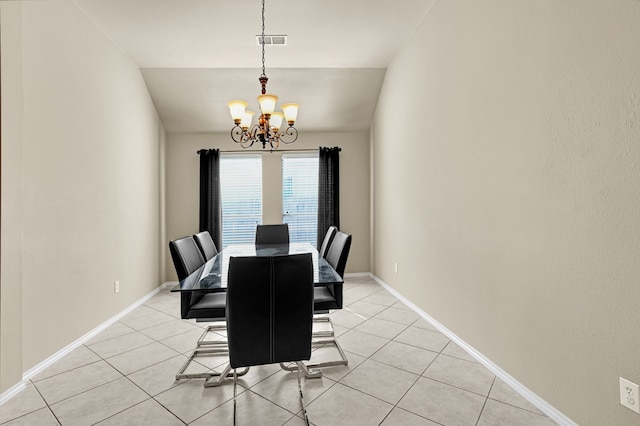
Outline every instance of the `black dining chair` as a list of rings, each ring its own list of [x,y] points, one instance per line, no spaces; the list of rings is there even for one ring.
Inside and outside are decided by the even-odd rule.
[[[301,361],[310,359],[312,340],[313,288],[313,273],[312,254],[307,253],[292,255],[257,257],[232,257],[229,262],[227,301],[227,335],[229,346],[229,369],[233,368],[234,386],[234,425],[236,421],[237,368],[268,364],[293,362],[297,364],[299,395],[306,424],[309,424],[301,386],[301,370],[306,370]]]
[[[347,365],[348,361],[344,352],[336,339],[331,318],[327,315],[319,315],[322,314],[328,314],[330,310],[342,309],[343,305],[343,283],[314,287],[314,322],[319,323],[328,323],[328,330],[314,332],[314,345],[334,345],[338,351],[340,356],[338,360],[307,364],[305,365],[309,368],[318,368],[342,365]],[[326,254],[326,260],[336,271],[343,278],[352,240],[352,236],[341,231],[337,231]]]
[[[336,226],[330,226],[325,234],[325,236],[323,240],[323,242],[319,250],[319,255],[322,257],[326,258],[326,255],[331,244],[334,238],[337,231],[338,230]]]
[[[189,275],[206,263],[196,244],[195,240],[190,236],[185,237],[170,241],[169,246],[170,252],[179,281],[184,280]]]
[[[181,317],[184,319],[194,319],[202,321],[225,321],[226,305],[226,295],[224,292],[188,291],[180,291],[181,299]],[[193,237],[187,236],[170,242],[169,245],[171,255],[179,280],[182,281],[202,266],[204,265],[205,261]]]
[[[353,236],[337,230],[325,257],[327,261],[342,278],[343,278]],[[314,308],[314,312],[319,313],[326,313],[330,310],[335,309],[342,309],[343,305],[342,283],[315,288]]]
[[[205,261],[207,261],[214,257],[218,252],[215,244],[209,232],[207,231],[203,231],[193,235],[193,237],[197,245],[199,250],[204,258]]]
[[[283,224],[257,225],[255,243],[257,245],[271,245],[290,244],[288,224]]]
[[[215,353],[226,352],[226,340],[206,340],[207,334],[212,331],[222,331],[226,329],[226,292],[189,291],[180,291],[181,305],[181,319],[194,319],[198,322],[217,322],[218,324],[209,325],[198,340],[195,348],[176,375],[176,380],[195,378],[207,378],[216,377],[217,373],[208,372],[192,373],[185,373],[190,364],[197,356]],[[169,248],[176,272],[180,281],[184,280],[204,265],[205,261],[193,237],[187,236],[169,242]],[[206,346],[212,349],[199,349]]]

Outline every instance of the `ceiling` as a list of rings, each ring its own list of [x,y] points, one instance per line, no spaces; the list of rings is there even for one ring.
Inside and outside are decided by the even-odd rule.
[[[257,110],[256,96],[260,94],[261,47],[257,45],[255,36],[261,33],[261,0],[73,0],[138,66],[168,133],[228,132],[233,125],[226,104],[230,99],[243,99],[249,102],[249,109]],[[287,34],[288,46],[266,46],[266,73],[269,78],[268,92],[279,96],[279,104],[296,101],[301,107],[295,127],[302,131],[343,131],[368,129],[371,121],[386,69],[400,47],[405,43],[435,0],[406,0],[391,2],[364,0],[325,0],[319,1],[265,0],[265,34]]]

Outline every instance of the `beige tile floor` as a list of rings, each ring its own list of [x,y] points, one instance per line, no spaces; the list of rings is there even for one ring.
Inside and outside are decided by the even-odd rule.
[[[304,379],[303,384],[310,420],[315,425],[510,425],[551,425],[555,424],[488,370],[374,281],[365,278],[347,279],[344,292],[345,309],[331,313],[338,338],[349,359],[349,366],[326,368],[322,379]],[[164,289],[143,305],[30,380],[26,389],[0,407],[0,425],[217,425],[232,424],[232,383],[228,382],[217,388],[203,388],[203,379],[175,381],[174,377],[206,325],[180,320],[179,296]],[[295,373],[288,373],[275,366],[255,367],[239,381],[238,425],[302,425]],[[194,368],[218,368],[225,363],[225,356],[201,358]],[[312,360],[335,358],[335,349],[327,346],[315,349]]]

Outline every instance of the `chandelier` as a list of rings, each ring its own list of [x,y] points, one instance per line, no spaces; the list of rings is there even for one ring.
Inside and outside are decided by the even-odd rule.
[[[262,54],[262,73],[258,79],[261,85],[261,95],[257,97],[261,113],[256,124],[252,125],[254,112],[246,110],[248,103],[241,100],[233,100],[227,103],[235,125],[231,130],[232,140],[247,149],[257,142],[262,143],[263,150],[269,144],[271,149],[277,149],[281,141],[286,144],[295,142],[298,136],[298,132],[294,125],[297,115],[299,105],[295,103],[288,103],[281,106],[283,112],[275,112],[276,103],[278,99],[275,95],[267,93],[266,86],[268,79],[265,72],[265,0],[262,0],[262,32],[261,36]],[[285,118],[289,126],[281,132],[282,123]]]

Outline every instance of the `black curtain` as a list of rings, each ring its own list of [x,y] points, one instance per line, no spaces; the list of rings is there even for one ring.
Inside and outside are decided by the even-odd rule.
[[[210,234],[218,250],[221,250],[221,214],[220,191],[220,161],[219,150],[215,149],[203,150],[198,151],[200,158],[200,186],[199,231],[208,231]]]
[[[318,202],[318,218],[317,241],[317,248],[321,246],[327,230],[330,226],[335,226],[339,229],[340,225],[339,190],[339,153],[342,149],[338,147],[329,148],[319,147],[319,172],[318,189],[319,193]]]

